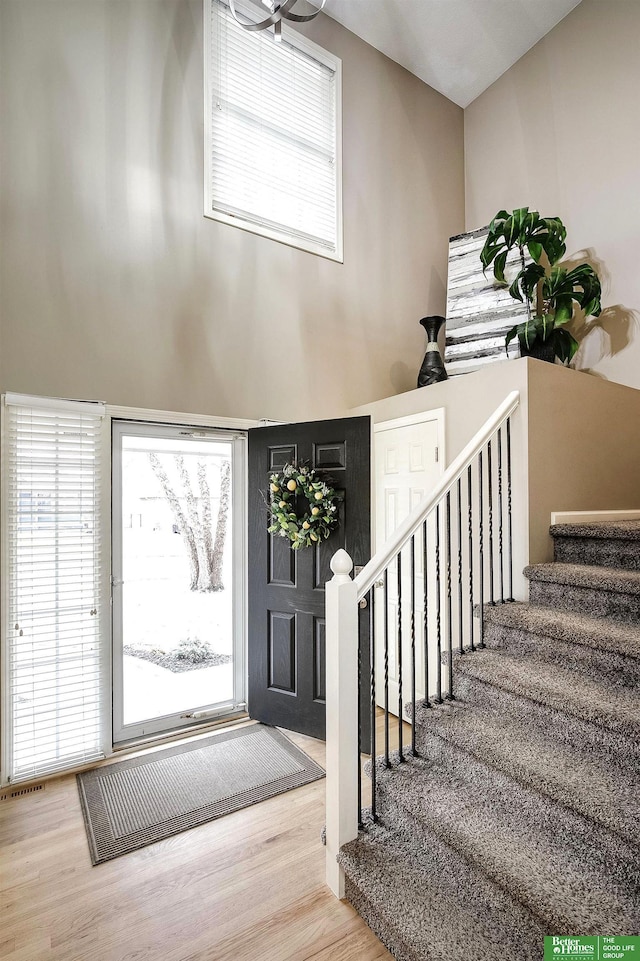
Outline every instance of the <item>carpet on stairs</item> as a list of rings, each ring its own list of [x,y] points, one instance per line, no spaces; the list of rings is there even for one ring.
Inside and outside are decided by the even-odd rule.
[[[485,648],[454,657],[454,700],[436,706],[416,705],[416,758],[377,760],[377,819],[339,854],[347,879],[347,897],[399,961],[472,957],[541,958],[544,934],[640,934],[640,522],[553,528],[556,562],[525,569],[530,582],[530,602],[485,607]]]

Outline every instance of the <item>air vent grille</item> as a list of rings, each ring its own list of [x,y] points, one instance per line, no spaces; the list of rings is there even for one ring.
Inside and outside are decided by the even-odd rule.
[[[20,797],[44,790],[46,785],[43,783],[13,788],[0,793],[0,802]]]

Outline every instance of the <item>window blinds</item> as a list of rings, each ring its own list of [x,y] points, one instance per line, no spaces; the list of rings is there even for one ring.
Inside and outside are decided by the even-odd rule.
[[[282,42],[275,43],[271,31],[251,32],[237,24],[224,2],[210,0],[208,122],[210,126],[208,173],[210,177],[207,214],[221,213],[245,226],[263,228],[259,231],[302,247],[341,259],[339,109],[340,61],[290,30],[283,30]]]
[[[100,544],[101,434],[103,410],[101,405],[6,396],[5,403],[4,463],[5,563],[4,727],[6,775],[13,782],[50,773],[102,757],[101,718],[103,660],[101,652]]]

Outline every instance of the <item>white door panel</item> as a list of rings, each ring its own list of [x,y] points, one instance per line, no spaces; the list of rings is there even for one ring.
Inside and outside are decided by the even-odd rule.
[[[375,550],[379,550],[412,510],[431,492],[441,476],[444,466],[443,449],[444,411],[438,410],[395,421],[375,425],[374,459],[375,463]],[[387,698],[389,710],[396,716],[404,704],[411,700],[412,690],[411,637],[415,636],[416,662],[416,697],[425,698],[424,637],[424,554],[423,533],[419,530],[414,540],[413,592],[411,554],[409,545],[402,553],[400,581],[396,561],[388,569],[385,586],[377,588],[376,605],[376,685],[378,703],[383,707]],[[441,593],[445,570],[440,570],[440,593],[436,589],[436,571],[433,565],[427,581],[428,625],[429,635],[435,638],[439,616],[441,629],[445,613],[442,603]],[[429,659],[429,693],[434,695],[437,675],[437,649],[432,643]],[[427,524],[427,548],[431,554],[436,547],[436,518],[432,515]],[[387,596],[387,622],[385,626],[385,591]],[[440,542],[444,518],[440,516]],[[402,656],[402,689],[400,685],[401,652]],[[399,598],[402,612],[398,618]],[[402,652],[398,647],[402,636]],[[412,597],[414,619],[412,624]]]

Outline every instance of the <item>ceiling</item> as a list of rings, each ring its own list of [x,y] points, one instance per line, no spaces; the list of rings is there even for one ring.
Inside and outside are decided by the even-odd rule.
[[[326,0],[325,13],[460,106],[466,107],[530,49],[577,5],[581,0]]]

